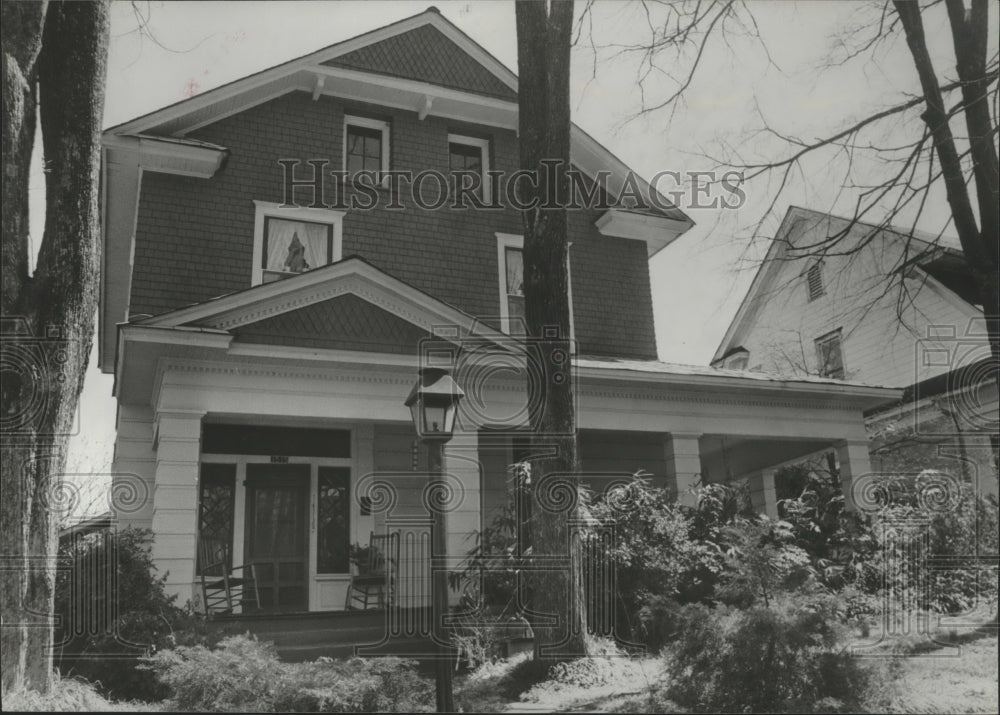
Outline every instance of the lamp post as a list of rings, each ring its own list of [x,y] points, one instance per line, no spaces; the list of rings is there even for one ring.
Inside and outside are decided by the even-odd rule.
[[[424,367],[419,372],[419,378],[404,403],[409,407],[418,437],[428,445],[429,476],[431,485],[444,483],[443,468],[443,447],[452,437],[457,406],[464,393],[444,368]],[[438,659],[436,665],[436,699],[438,712],[455,712],[451,668],[444,623],[448,608],[447,540],[448,536],[446,509],[435,509],[432,518],[432,611],[434,635],[438,645]],[[434,559],[439,560],[435,568]]]

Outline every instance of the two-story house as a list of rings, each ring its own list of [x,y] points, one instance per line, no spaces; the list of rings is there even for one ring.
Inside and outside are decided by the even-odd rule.
[[[867,417],[876,469],[886,472],[940,469],[977,482],[982,490],[996,494],[994,445],[989,442],[998,429],[997,385],[989,375],[990,353],[981,302],[956,240],[903,229],[889,230],[797,207],[790,207],[748,291],[713,358],[713,365],[753,369],[786,376],[817,375],[906,389],[902,399],[869,411]]]
[[[400,602],[419,605],[427,601],[427,463],[404,402],[415,380],[426,339],[455,346],[453,375],[465,393],[444,464],[455,494],[449,521],[449,552],[465,554],[475,534],[506,497],[509,464],[524,453],[518,445],[539,386],[525,373],[524,340],[515,326],[521,310],[521,215],[502,194],[500,209],[434,209],[431,180],[426,201],[392,186],[390,173],[467,170],[489,182],[518,170],[517,77],[433,8],[409,18],[282,64],[109,129],[103,134],[104,254],[100,332],[101,368],[114,374],[118,413],[115,459],[118,523],[149,527],[154,532],[153,557],[173,593],[198,602],[198,542],[208,536],[227,543],[233,564],[257,563],[263,612],[343,610],[350,576],[349,547],[385,530],[407,530],[398,576]],[[574,374],[583,480],[596,489],[643,469],[683,497],[697,480],[749,479],[765,504],[765,474],[776,465],[825,447],[839,450],[846,480],[869,471],[863,411],[892,397],[895,392],[824,378],[775,379],[765,374],[666,364],[657,360],[648,260],[693,224],[676,206],[645,212],[616,205],[569,211]],[[609,171],[609,194],[626,183],[630,169],[577,126],[572,127],[572,164],[589,178]],[[286,203],[285,178],[292,167],[294,206]],[[377,178],[368,188],[354,185],[361,169]]]

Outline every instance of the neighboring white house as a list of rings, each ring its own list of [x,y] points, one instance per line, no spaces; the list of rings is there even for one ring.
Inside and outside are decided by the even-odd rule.
[[[874,465],[880,469],[917,468],[912,449],[918,444],[926,466],[955,465],[954,456],[945,454],[960,449],[963,461],[975,462],[984,486],[997,490],[989,435],[997,430],[997,383],[986,375],[990,352],[980,300],[956,240],[899,229],[888,230],[798,207],[790,207],[746,295],[713,358],[713,366],[757,370],[788,376],[816,375],[906,389],[903,400],[869,411],[866,419],[873,442]],[[907,445],[908,459],[887,456]]]

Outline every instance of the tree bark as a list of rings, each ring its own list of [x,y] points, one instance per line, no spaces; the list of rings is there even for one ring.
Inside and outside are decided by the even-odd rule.
[[[987,0],[974,0],[968,15],[962,0],[947,0],[947,9],[952,33],[966,125],[968,131],[979,214],[978,226],[970,197],[967,181],[951,129],[941,90],[927,47],[920,5],[904,0],[894,0],[920,81],[926,105],[923,118],[932,136],[941,167],[948,200],[965,259],[982,300],[991,357],[989,373],[995,383],[1000,383],[1000,241],[1000,198],[997,154],[992,121],[990,116],[986,60],[989,6]],[[990,436],[996,464],[1000,436],[994,432]]]
[[[3,689],[28,687],[44,692],[50,687],[53,595],[56,540],[52,498],[61,472],[89,354],[97,302],[100,243],[99,229],[100,143],[109,24],[108,0],[94,2],[4,3],[4,143],[14,149],[5,156],[3,253],[2,348],[6,374],[3,387],[2,526],[0,533],[6,574],[0,595],[3,619],[0,647]],[[46,171],[46,225],[33,275],[29,275],[27,183],[35,128],[36,95],[39,100]]]
[[[539,202],[537,207],[523,211],[525,307],[529,368],[544,376],[539,409],[530,416],[533,435],[531,533],[532,558],[540,562],[551,559],[552,568],[534,572],[530,580],[530,617],[536,637],[536,657],[562,659],[585,655],[586,617],[579,550],[573,546],[578,478],[574,382],[572,378],[567,261],[567,216],[565,204],[569,194],[570,131],[569,70],[573,7],[570,1],[554,0],[547,9],[545,2],[519,0],[516,5],[518,43],[520,168],[532,173],[534,185],[521,184],[521,200]]]

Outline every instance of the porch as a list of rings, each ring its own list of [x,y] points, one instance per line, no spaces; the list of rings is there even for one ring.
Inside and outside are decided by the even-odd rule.
[[[344,612],[351,578],[350,546],[367,544],[371,533],[399,533],[400,548],[392,605],[413,610],[430,604],[428,480],[426,452],[416,437],[403,401],[416,372],[417,357],[343,352],[321,363],[297,353],[294,360],[238,355],[223,360],[162,358],[154,380],[122,384],[132,395],[146,387],[146,404],[122,403],[116,449],[116,483],[139,494],[132,509],[117,514],[120,523],[151,527],[155,535],[152,557],[181,603],[202,601],[196,553],[201,534],[227,541],[234,566],[259,563],[263,615]],[[827,381],[779,382],[750,374],[649,363],[632,364],[579,358],[576,367],[581,482],[596,490],[641,471],[688,501],[691,487],[701,482],[744,481],[761,510],[775,512],[773,474],[781,464],[829,449],[836,452],[848,496],[853,478],[870,471],[862,413],[873,401],[885,400],[884,390]],[[507,496],[508,466],[522,457],[523,426],[509,417],[521,413],[526,399],[523,374],[478,383],[458,364],[456,378],[479,392],[460,413],[455,437],[446,448],[444,466],[450,488],[449,546],[452,568],[457,567]]]

